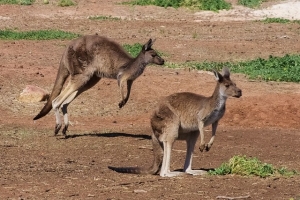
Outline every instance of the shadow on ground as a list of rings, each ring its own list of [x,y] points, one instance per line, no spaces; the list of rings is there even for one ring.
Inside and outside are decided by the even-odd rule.
[[[88,133],[84,134],[79,134],[67,135],[64,137],[59,139],[70,139],[80,137],[112,137],[126,137],[137,138],[150,140],[151,138],[151,136],[142,134],[138,134],[122,133]]]

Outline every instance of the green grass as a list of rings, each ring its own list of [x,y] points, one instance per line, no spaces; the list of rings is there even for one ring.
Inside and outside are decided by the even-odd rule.
[[[123,47],[131,56],[135,57],[139,54],[141,50],[143,45],[139,43],[136,43],[132,45],[126,44],[124,44]]]
[[[300,20],[292,20],[281,18],[267,18],[263,20],[261,20],[261,22],[266,23],[279,23],[283,24],[290,23],[296,23],[300,24]]]
[[[91,16],[87,19],[96,20],[105,20],[114,21],[121,20],[121,18],[114,17],[110,16]]]
[[[135,57],[139,54],[141,50],[143,45],[139,43],[136,43],[132,45],[128,44],[126,44],[122,45],[125,50],[132,56]],[[159,56],[164,56],[167,55],[161,52],[157,51],[156,51]]]
[[[75,38],[79,36],[79,34],[68,32],[57,30],[45,30],[29,31],[21,32],[13,30],[6,29],[4,30],[0,30],[0,39],[3,40],[41,40],[60,39],[71,39]]]
[[[233,156],[228,162],[222,163],[220,167],[209,171],[210,176],[211,175],[221,175],[234,174],[244,176],[256,176],[260,177],[265,178],[265,177],[282,175],[283,176],[289,176],[296,175],[299,173],[294,170],[288,170],[285,168],[276,168],[270,164],[264,163],[259,160],[256,158],[248,158],[245,156]]]
[[[259,7],[262,3],[263,2],[265,1],[263,0],[238,0],[238,4],[241,5],[248,7],[253,8]]]
[[[221,70],[225,66],[229,67],[232,72],[238,73],[242,73],[248,76],[248,78],[252,79],[268,81],[275,81],[296,82],[300,83],[300,55],[286,55],[282,57],[277,57],[271,56],[267,59],[259,58],[254,60],[238,62],[237,63],[229,62],[187,62],[183,64],[177,64],[167,63],[167,66],[171,68],[181,68],[188,67],[193,69],[202,70],[210,70],[214,69]]]
[[[131,0],[133,1],[124,2],[124,4],[135,5],[139,5],[143,6],[148,5],[153,5],[161,7],[174,7],[172,8],[186,7],[198,9],[203,10],[207,10],[216,11],[224,9],[230,9],[232,5],[224,0]]]
[[[28,5],[32,5],[35,0],[0,0],[0,5],[3,4],[13,4]]]
[[[64,7],[77,5],[71,0],[59,0],[58,3],[59,6]]]

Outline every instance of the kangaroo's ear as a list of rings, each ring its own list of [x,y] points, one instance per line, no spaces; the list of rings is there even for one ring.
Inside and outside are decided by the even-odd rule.
[[[145,51],[150,50],[155,41],[155,40],[156,39],[152,40],[151,37],[147,43],[143,45],[143,50]]]
[[[228,78],[226,79],[230,79],[230,71],[228,67],[223,67],[222,71],[223,77]]]
[[[223,77],[217,70],[213,70],[213,71],[216,81],[221,82],[222,82],[223,78]]]

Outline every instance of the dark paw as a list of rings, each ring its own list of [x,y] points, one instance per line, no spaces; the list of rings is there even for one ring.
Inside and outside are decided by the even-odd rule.
[[[207,153],[210,149],[212,145],[206,144],[205,146],[205,150]]]
[[[122,108],[125,104],[124,100],[123,102],[122,100],[119,104],[119,108]]]
[[[60,124],[56,124],[54,134],[55,132],[55,136],[56,136],[61,128],[62,125]]]
[[[200,145],[199,149],[201,153],[202,152],[203,152],[204,149],[206,149],[206,145],[202,144],[204,145]]]
[[[62,131],[62,133],[65,137],[66,135],[66,134],[68,127],[69,126],[65,125]]]

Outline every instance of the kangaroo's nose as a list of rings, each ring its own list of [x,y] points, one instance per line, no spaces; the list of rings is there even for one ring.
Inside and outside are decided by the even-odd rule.
[[[241,97],[242,95],[242,90],[239,89],[237,92],[238,95],[236,96]]]

